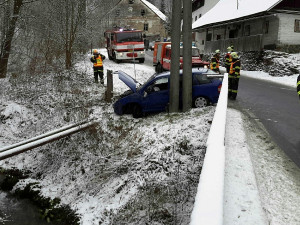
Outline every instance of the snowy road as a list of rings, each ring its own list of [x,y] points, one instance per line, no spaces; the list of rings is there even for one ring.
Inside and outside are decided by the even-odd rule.
[[[298,123],[300,112],[300,107],[299,100],[296,93],[295,88],[290,87],[274,83],[241,76],[239,90],[239,96],[237,102],[243,109],[252,112],[255,118],[261,121],[274,140],[285,153],[300,167],[300,141],[299,137],[300,129],[300,124]]]

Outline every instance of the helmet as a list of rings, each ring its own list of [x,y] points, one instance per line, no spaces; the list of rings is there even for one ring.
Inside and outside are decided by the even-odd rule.
[[[236,52],[232,52],[231,54],[232,58],[237,59],[238,58],[238,54]]]
[[[95,48],[93,51],[94,56],[95,55],[99,54],[97,50]]]
[[[216,54],[220,54],[220,50],[218,48],[215,52]]]
[[[233,49],[230,45],[227,49],[229,52],[233,51]]]

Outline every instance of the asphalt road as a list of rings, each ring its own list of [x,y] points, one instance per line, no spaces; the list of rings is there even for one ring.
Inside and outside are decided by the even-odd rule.
[[[262,123],[274,141],[300,169],[300,102],[295,88],[282,85],[271,82],[244,77],[241,75],[237,100],[232,104],[237,104],[241,110],[248,111]]]

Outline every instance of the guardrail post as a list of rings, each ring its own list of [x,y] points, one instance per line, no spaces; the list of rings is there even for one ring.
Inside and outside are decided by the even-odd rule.
[[[110,102],[112,101],[113,93],[113,74],[112,70],[107,70],[107,86],[105,94],[105,100],[106,102]]]

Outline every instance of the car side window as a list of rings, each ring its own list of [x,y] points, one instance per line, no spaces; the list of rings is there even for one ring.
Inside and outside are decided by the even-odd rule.
[[[167,77],[163,77],[163,78],[158,79],[151,84],[150,87],[151,87],[149,91],[151,92],[155,92],[165,90],[169,89],[168,88],[168,79]]]
[[[206,84],[212,82],[208,79],[207,75],[203,74],[195,74],[193,80],[193,85]]]

